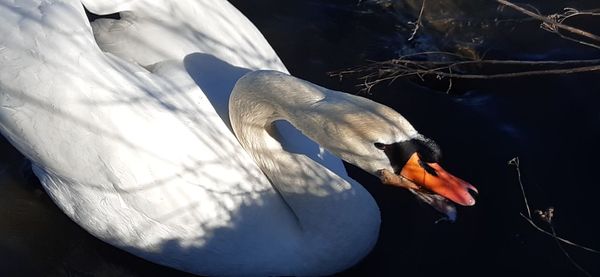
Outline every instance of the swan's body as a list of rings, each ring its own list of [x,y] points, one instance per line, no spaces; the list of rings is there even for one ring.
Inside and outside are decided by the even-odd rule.
[[[286,124],[272,130],[269,123],[278,119],[286,120],[316,141],[323,143],[337,135],[359,135],[365,144],[352,151],[344,151],[354,141],[344,138],[328,146],[340,156],[370,172],[382,168],[393,170],[385,155],[373,146],[373,142],[391,143],[420,137],[410,124],[391,110],[368,100],[359,100],[278,73],[268,72],[252,73],[239,82],[232,103],[231,125],[252,155],[247,154],[229,128],[227,100],[235,82],[248,71],[258,69],[286,70],[284,66],[256,28],[226,1],[124,1],[119,6],[110,1],[82,1],[92,12],[104,13],[128,10],[121,21],[100,20],[94,23],[94,35],[79,1],[19,1],[1,0],[0,8],[0,131],[32,162],[35,173],[48,193],[64,212],[94,236],[148,260],[198,274],[312,275],[333,273],[354,264],[370,250],[376,241],[379,225],[379,211],[370,195],[346,175],[340,160],[321,150],[311,141]],[[362,116],[340,113],[357,106],[377,121],[391,121],[391,129],[383,131],[383,141],[375,141],[377,133],[335,121],[356,120]]]

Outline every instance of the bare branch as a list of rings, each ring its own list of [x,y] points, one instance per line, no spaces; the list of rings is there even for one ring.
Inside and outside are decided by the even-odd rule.
[[[424,9],[426,4],[426,0],[422,0],[422,5],[418,16],[416,21],[414,22],[409,22],[408,24],[414,26],[410,36],[409,35],[408,41],[412,41],[414,38],[419,29],[422,24],[422,17]]]
[[[480,80],[524,77],[529,76],[570,74],[600,71],[600,59],[551,61],[503,60],[488,60],[470,57],[455,53],[436,51],[430,51],[406,55],[392,60],[381,62],[374,62],[368,65],[356,67],[329,73],[330,76],[335,76],[341,79],[345,76],[360,74],[362,91],[369,91],[375,86],[383,82],[391,83],[399,78],[408,77],[416,77],[422,80],[426,77],[432,75],[438,79],[448,78],[448,86],[445,92],[450,93],[453,86],[453,79],[476,79]],[[565,8],[563,12],[546,16],[540,14],[539,10],[532,6],[518,6],[506,0],[495,0],[504,6],[512,8],[526,15],[531,19],[542,21],[541,27],[545,30],[550,31],[563,38],[593,48],[600,49],[600,40],[600,36],[565,24],[566,20],[579,16],[600,16],[600,12],[593,10],[581,11],[571,8]],[[514,65],[520,67],[507,72],[500,72],[492,67],[488,74],[478,74],[483,66],[494,66],[496,65]],[[423,0],[419,16],[415,22],[409,22],[415,26],[408,40],[413,40],[422,24],[422,18],[427,0]],[[576,36],[586,37],[589,41],[577,40]],[[507,67],[501,67],[504,71]]]
[[[596,254],[600,254],[600,251],[596,250],[592,248],[586,247],[563,238],[549,232],[538,226],[533,220],[522,213],[520,215],[536,229],[541,232],[553,238],[558,240],[563,243],[582,249]]]
[[[576,268],[587,276],[590,277],[592,277],[592,275],[577,263],[566,250],[561,243],[557,238],[555,229],[553,225],[551,224],[550,223],[550,227],[552,231],[553,236],[559,248],[563,253]]]
[[[547,17],[518,6],[506,0],[495,0],[499,3],[502,4],[531,17],[541,21],[545,24],[541,25],[548,30],[556,33],[559,28],[564,30],[592,40],[600,43],[600,36],[591,33],[568,25],[563,24],[562,21],[559,21],[550,17]]]
[[[492,74],[484,75],[486,74],[457,74],[442,72],[435,72],[435,74],[444,77],[458,78],[467,79],[489,79],[510,78],[527,76],[544,75],[569,74],[596,71],[600,71],[600,65],[593,66],[588,66],[563,69],[534,70],[530,71],[508,73]],[[421,71],[421,73],[432,73],[429,71]]]
[[[554,208],[551,207],[544,211],[535,210],[536,214],[545,222],[550,226],[552,232],[551,233],[538,226],[533,220],[531,214],[521,177],[519,158],[515,157],[508,162],[509,165],[515,165],[519,178],[519,182],[527,210],[528,214],[527,216],[522,213],[519,214],[535,228],[539,231],[553,238],[554,238],[560,249],[570,262],[579,270],[587,276],[592,276],[574,260],[562,245],[561,243],[563,243],[585,250],[589,251],[596,254],[600,254],[600,251],[587,247],[582,246],[560,237],[557,235],[552,221],[554,213]]]
[[[426,53],[419,53],[392,60],[381,62],[377,62],[367,65],[329,73],[330,76],[335,76],[341,79],[347,75],[353,75],[360,74],[363,81],[362,88],[368,91],[374,86],[382,82],[389,82],[404,77],[417,77],[422,78],[428,75],[433,75],[439,78],[480,79],[490,79],[509,78],[542,75],[571,74],[585,72],[600,71],[600,59],[580,60],[548,61],[499,60],[454,60],[457,58],[468,59],[461,56],[450,53],[438,52],[430,52]],[[488,66],[490,65],[511,65],[529,67],[564,67],[562,68],[536,69],[518,71],[505,73],[487,74],[473,74],[465,73],[466,66]],[[411,57],[426,56],[427,54],[443,56],[435,60],[415,60],[405,59],[405,57]]]
[[[517,171],[518,179],[518,180],[520,187],[527,211],[528,217],[531,218],[531,212],[526,195],[522,181],[520,167],[519,158],[517,157],[515,157],[508,162],[509,165],[514,165]]]

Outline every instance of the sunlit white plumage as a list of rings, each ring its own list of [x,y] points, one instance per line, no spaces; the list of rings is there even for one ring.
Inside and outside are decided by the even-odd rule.
[[[376,241],[379,225],[379,212],[370,194],[346,175],[340,160],[323,151],[288,124],[278,123],[279,140],[274,140],[268,126],[245,125],[243,121],[270,109],[248,106],[239,107],[233,118],[235,131],[258,136],[241,142],[255,146],[253,156],[246,153],[230,129],[227,101],[236,81],[249,71],[258,69],[287,70],[255,27],[226,1],[83,1],[37,0],[21,1],[1,0],[0,7],[0,131],[32,162],[35,172],[46,190],[65,213],[94,236],[146,259],[193,273],[213,275],[243,274],[264,275],[316,275],[332,273],[350,266],[366,255]],[[296,92],[307,101],[298,109],[288,103],[278,104],[277,118],[264,117],[264,123],[285,118],[316,141],[332,139],[335,134],[359,133],[366,141],[357,142],[358,152],[370,157],[373,169],[388,167],[384,155],[373,149],[372,128],[352,129],[352,123],[313,126],[309,123],[325,123],[341,113],[330,108],[344,109],[344,102],[358,100],[273,71],[249,74],[236,90],[253,91],[249,95],[260,96],[261,84],[272,82],[287,93]],[[377,138],[386,143],[405,140],[418,135],[403,118],[393,118],[399,129],[383,129]],[[101,19],[89,25],[81,2],[94,13],[122,12],[122,20]],[[382,106],[367,101],[362,107],[376,115],[395,116]],[[335,151],[368,171],[370,165],[348,152]],[[328,104],[324,117],[304,109]],[[334,148],[344,146],[346,136],[327,146]]]

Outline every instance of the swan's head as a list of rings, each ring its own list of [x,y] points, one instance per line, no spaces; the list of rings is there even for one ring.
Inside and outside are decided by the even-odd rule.
[[[449,215],[454,209],[445,199],[464,206],[474,205],[475,201],[469,190],[477,192],[475,187],[445,171],[439,164],[441,157],[440,149],[435,142],[418,133],[408,121],[393,109],[364,98],[335,92],[323,107],[319,107],[319,112],[326,115],[321,124],[323,137],[319,141],[328,149],[343,159],[380,178],[384,184],[396,186],[409,189],[421,199]]]

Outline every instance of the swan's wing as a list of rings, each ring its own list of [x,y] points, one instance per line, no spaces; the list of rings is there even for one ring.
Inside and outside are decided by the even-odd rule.
[[[279,257],[262,257],[274,251],[265,251],[264,241],[285,241],[296,226],[285,205],[231,133],[192,79],[181,62],[163,62],[152,68],[159,74],[153,74],[143,68],[102,52],[95,43],[83,9],[78,1],[19,1],[1,0],[0,8],[0,132],[31,160],[36,174],[55,202],[75,221],[95,236],[150,260],[194,272],[209,274],[229,265],[235,256],[274,259]],[[268,223],[278,221],[276,229]],[[260,235],[250,239],[247,234]],[[197,262],[196,257],[202,257],[202,263]]]

